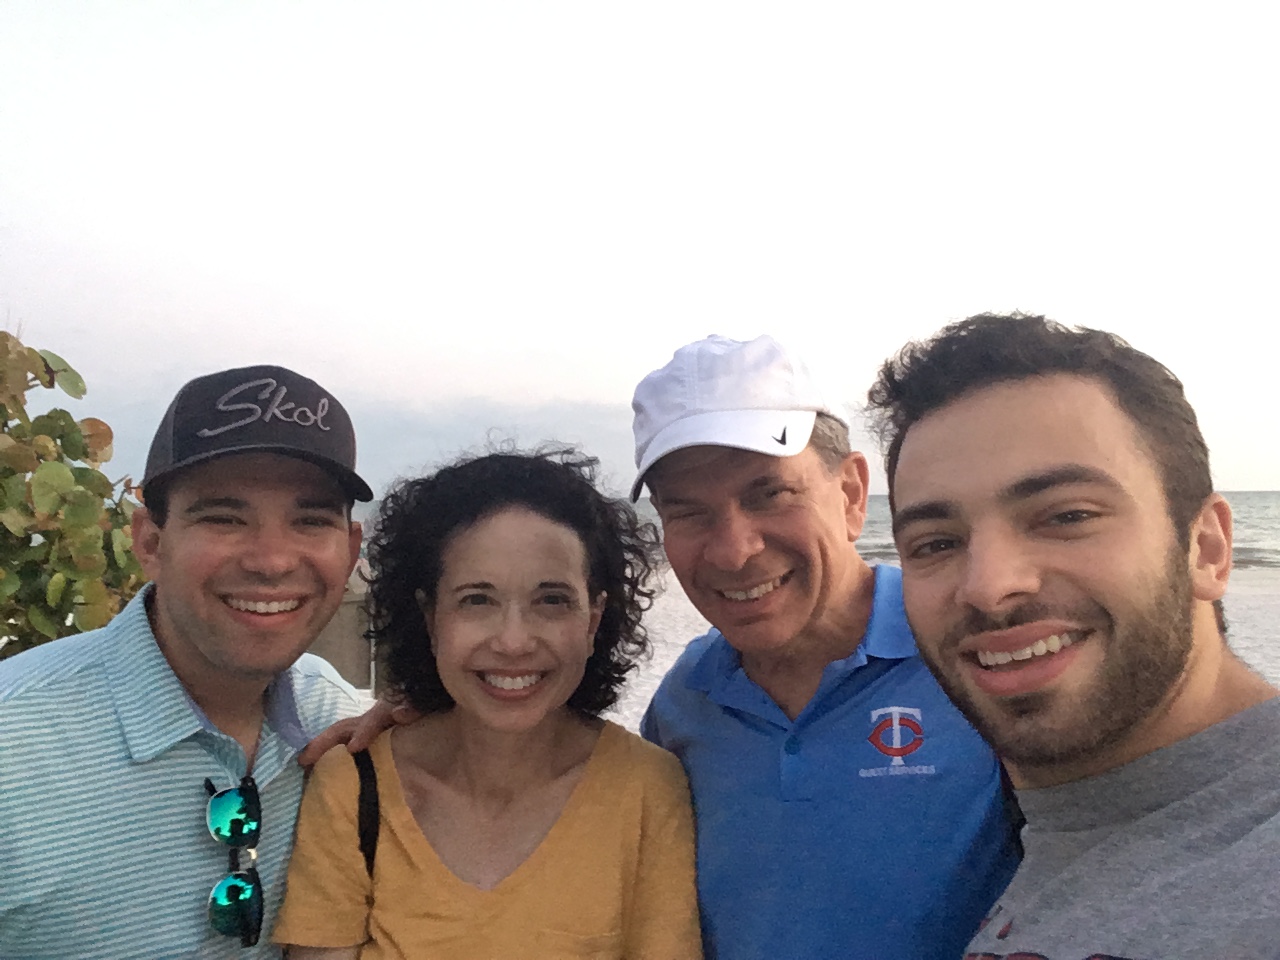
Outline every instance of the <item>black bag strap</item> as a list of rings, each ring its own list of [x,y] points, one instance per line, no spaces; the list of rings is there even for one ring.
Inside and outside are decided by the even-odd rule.
[[[352,754],[359,776],[359,791],[357,821],[360,849],[369,875],[372,879],[379,832],[379,804],[376,775],[372,759],[367,749]]]

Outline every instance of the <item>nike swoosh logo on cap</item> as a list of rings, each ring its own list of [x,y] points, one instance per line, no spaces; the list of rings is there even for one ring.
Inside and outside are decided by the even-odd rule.
[[[786,445],[787,428],[784,426],[780,436],[772,437],[775,441],[781,445]]]

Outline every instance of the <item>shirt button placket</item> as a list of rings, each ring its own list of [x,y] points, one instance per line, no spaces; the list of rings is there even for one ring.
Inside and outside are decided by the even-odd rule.
[[[802,743],[798,734],[793,731],[783,741],[780,756],[780,784],[782,800],[795,800],[808,799],[804,788],[803,761],[801,754]]]

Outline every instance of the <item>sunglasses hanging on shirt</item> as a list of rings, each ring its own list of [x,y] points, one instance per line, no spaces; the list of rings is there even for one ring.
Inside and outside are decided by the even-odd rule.
[[[206,810],[206,824],[212,838],[229,847],[229,875],[214,886],[209,896],[208,911],[210,926],[221,934],[240,937],[242,947],[255,946],[260,936],[263,914],[263,898],[261,882],[256,867],[257,856],[256,847],[259,841],[261,824],[261,804],[256,784],[251,776],[245,776],[237,787],[218,791],[210,778],[203,782],[209,797]],[[247,862],[242,865],[241,858],[243,852]]]

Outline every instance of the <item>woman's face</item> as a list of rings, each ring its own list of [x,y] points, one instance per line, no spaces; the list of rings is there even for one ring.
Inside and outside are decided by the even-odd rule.
[[[434,607],[425,614],[441,681],[462,712],[495,729],[517,732],[532,729],[563,706],[581,682],[603,609],[604,596],[588,596],[585,547],[575,531],[523,507],[512,506],[459,531],[446,543]]]

